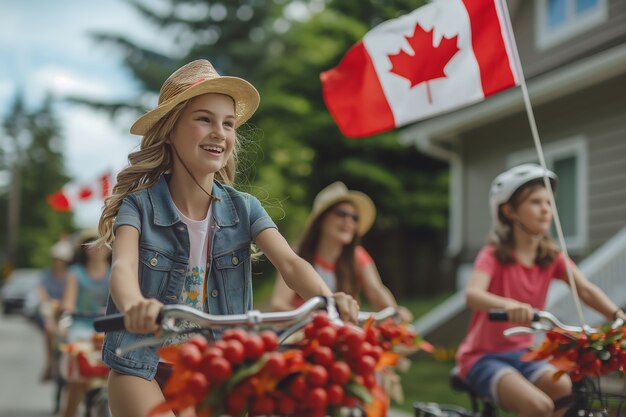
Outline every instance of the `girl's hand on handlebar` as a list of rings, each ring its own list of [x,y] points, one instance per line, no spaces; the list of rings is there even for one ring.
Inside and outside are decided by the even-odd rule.
[[[408,323],[412,322],[414,318],[413,315],[410,310],[409,311],[406,307],[400,306],[397,307],[397,308],[400,319],[404,322]]]
[[[154,333],[161,329],[157,322],[157,318],[163,305],[159,300],[152,299],[143,299],[132,305],[124,313],[124,325],[129,332],[136,333]]]
[[[357,323],[359,308],[357,301],[351,296],[343,292],[333,293],[333,297],[336,303],[337,309],[339,313],[342,320],[353,323]]]
[[[529,324],[532,322],[534,314],[534,310],[532,306],[526,303],[516,302],[518,301],[511,300],[511,302],[505,306],[504,310],[506,311],[508,317],[508,321],[515,323],[524,324]]]

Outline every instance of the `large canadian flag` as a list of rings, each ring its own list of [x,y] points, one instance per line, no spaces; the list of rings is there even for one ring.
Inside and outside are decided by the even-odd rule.
[[[108,172],[91,181],[85,182],[71,182],[66,184],[58,191],[48,196],[47,200],[49,204],[55,211],[64,212],[70,212],[80,203],[108,197],[111,193],[114,182],[112,173]]]
[[[518,77],[515,64],[516,49],[509,28],[506,7],[500,0],[436,0],[406,15],[382,23],[371,30],[347,52],[338,66],[321,74],[324,101],[343,134],[349,137],[363,137],[382,132],[483,100],[488,96],[518,84]]]

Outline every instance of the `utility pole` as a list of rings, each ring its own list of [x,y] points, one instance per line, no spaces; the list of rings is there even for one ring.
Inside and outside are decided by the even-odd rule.
[[[12,163],[11,174],[11,181],[9,187],[7,236],[6,257],[4,269],[5,276],[11,272],[15,266],[17,255],[17,246],[20,218],[21,196],[21,167],[19,163],[19,158]]]
[[[17,262],[17,251],[19,232],[20,228],[22,183],[21,178],[23,155],[25,144],[31,140],[28,128],[28,116],[20,96],[18,96],[11,112],[7,117],[3,124],[4,129],[8,140],[4,141],[4,166],[11,170],[7,215],[7,225],[6,246],[5,250],[6,256],[3,271],[6,277],[12,270]]]

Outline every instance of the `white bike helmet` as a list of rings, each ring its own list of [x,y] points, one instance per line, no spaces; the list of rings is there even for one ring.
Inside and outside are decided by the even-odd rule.
[[[494,226],[502,226],[498,214],[498,209],[501,204],[506,203],[517,190],[524,185],[530,182],[547,176],[550,180],[553,190],[555,189],[559,179],[555,173],[537,164],[531,163],[516,166],[498,175],[492,182],[489,197],[492,220]]]

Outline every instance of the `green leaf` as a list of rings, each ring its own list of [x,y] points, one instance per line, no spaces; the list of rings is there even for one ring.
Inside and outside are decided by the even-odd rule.
[[[372,401],[372,397],[368,390],[362,385],[358,384],[354,382],[351,382],[344,387],[346,392],[359,399],[365,403],[369,403]]]
[[[243,380],[259,372],[263,367],[269,358],[269,354],[265,354],[255,362],[251,363],[249,366],[244,366],[238,369],[228,382],[227,381],[226,388],[226,392],[230,392],[233,387]]]
[[[225,393],[224,386],[223,384],[215,389],[211,389],[208,396],[204,400],[200,405],[200,409],[205,409],[210,408],[216,411],[224,403]],[[221,415],[221,413],[216,413],[216,415]]]
[[[610,344],[614,342],[622,339],[623,335],[622,333],[616,333],[606,338],[605,341],[606,344]]]
[[[611,353],[606,350],[601,350],[597,355],[601,360],[605,361],[610,359],[611,357]]]

